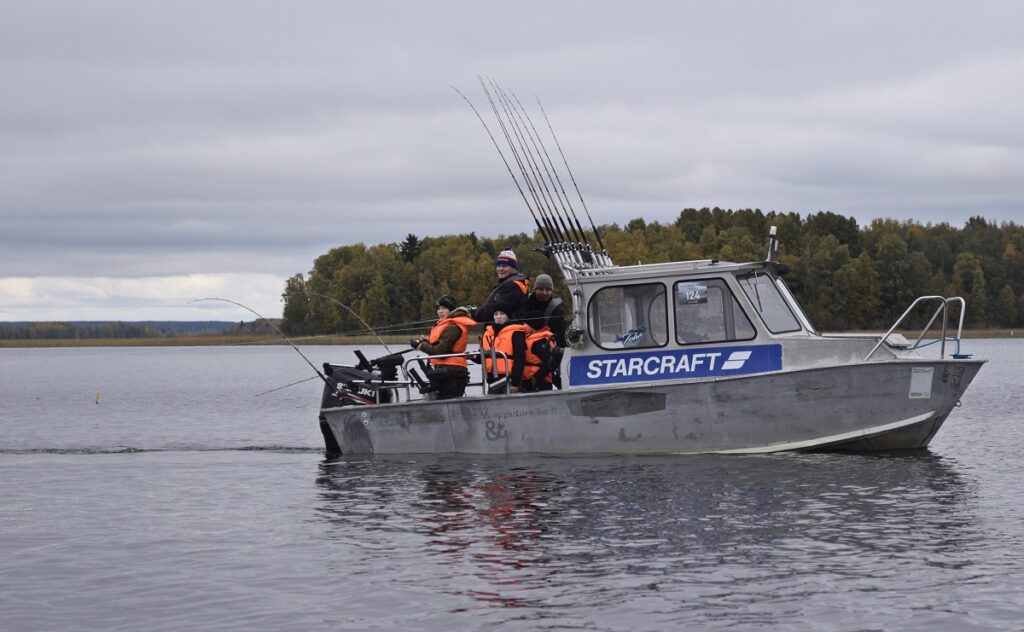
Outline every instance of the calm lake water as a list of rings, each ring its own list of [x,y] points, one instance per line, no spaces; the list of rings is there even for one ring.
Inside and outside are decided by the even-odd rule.
[[[964,350],[990,360],[926,453],[910,456],[809,455],[574,458],[414,457],[325,461],[316,420],[320,387],[316,380],[258,397],[254,395],[312,374],[295,352],[284,347],[0,349],[0,630],[667,630],[671,629],[904,630],[1023,630],[1024,626],[1024,429],[1021,394],[1024,340],[969,340]],[[303,347],[314,363],[352,360],[348,347]]]

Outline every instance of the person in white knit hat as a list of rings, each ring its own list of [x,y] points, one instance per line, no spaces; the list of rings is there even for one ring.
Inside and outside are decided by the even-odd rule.
[[[493,315],[495,311],[501,311],[508,315],[511,320],[519,319],[525,310],[527,293],[529,288],[529,278],[518,272],[518,259],[510,247],[506,246],[496,257],[495,264],[498,281],[483,304],[472,309],[472,317],[477,323],[488,324],[493,323]]]

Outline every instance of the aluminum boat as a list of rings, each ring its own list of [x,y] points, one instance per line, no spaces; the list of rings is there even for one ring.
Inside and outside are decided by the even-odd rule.
[[[924,448],[938,431],[984,363],[959,352],[965,304],[961,297],[928,296],[917,299],[884,335],[827,334],[816,331],[783,280],[784,265],[771,260],[774,237],[765,262],[733,263],[712,260],[621,266],[595,256],[587,266],[567,257],[558,260],[572,295],[572,322],[561,366],[563,390],[507,395],[489,394],[483,364],[470,364],[472,380],[466,397],[436,401],[414,359],[395,354],[349,366],[325,364],[326,381],[319,420],[328,456],[408,453],[541,454],[643,454],[756,453],[801,450],[887,451]],[[932,316],[913,341],[896,331],[923,308]],[[481,352],[471,349],[464,355],[481,362]]]

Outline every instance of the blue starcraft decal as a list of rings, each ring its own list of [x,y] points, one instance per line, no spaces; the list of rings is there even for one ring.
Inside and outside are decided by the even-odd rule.
[[[642,352],[624,352],[572,357],[570,361],[570,384],[574,386],[636,382],[689,378],[728,376],[782,370],[782,353],[781,344],[766,345],[717,347],[689,349],[671,349]]]

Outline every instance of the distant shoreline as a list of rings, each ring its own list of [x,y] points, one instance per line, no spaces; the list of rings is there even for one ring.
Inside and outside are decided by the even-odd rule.
[[[163,338],[129,338],[107,339],[102,338],[60,339],[0,340],[0,349],[9,348],[60,348],[83,347],[172,347],[195,346],[234,346],[287,345],[286,341],[279,336],[262,335],[254,336],[224,335],[204,335],[202,336],[178,336]],[[379,341],[371,336],[318,336],[314,337],[296,337],[291,339],[297,346],[325,345],[380,345]],[[963,339],[1000,338],[1024,338],[1024,330],[1004,329],[978,329],[964,331]],[[407,343],[409,337],[381,336],[382,341],[390,345],[401,345]],[[921,332],[904,332],[904,335],[914,338]],[[855,333],[872,333],[880,335],[884,332],[877,331],[860,331]]]
[[[32,339],[20,339],[0,340],[0,348],[60,348],[83,347],[173,347],[196,346],[249,346],[288,345],[286,341],[279,336],[202,335],[204,336],[176,336],[164,338],[128,338]],[[371,336],[320,336],[316,337],[297,337],[291,339],[297,346],[316,345],[379,345],[379,341]],[[384,342],[391,345],[408,343],[408,337],[381,336]]]

